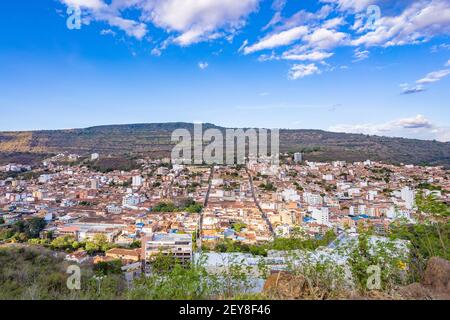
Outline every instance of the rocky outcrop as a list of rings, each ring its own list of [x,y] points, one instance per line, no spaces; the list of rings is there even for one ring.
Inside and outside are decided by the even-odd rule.
[[[450,261],[438,257],[434,257],[429,260],[421,283],[415,283],[408,286],[404,287],[399,290],[400,295],[407,299],[426,300],[450,300]]]
[[[290,273],[286,272],[280,272],[271,274],[264,285],[264,295],[271,297],[275,299],[286,300],[295,300],[304,298],[307,292],[307,284],[305,278],[302,276],[296,276]]]

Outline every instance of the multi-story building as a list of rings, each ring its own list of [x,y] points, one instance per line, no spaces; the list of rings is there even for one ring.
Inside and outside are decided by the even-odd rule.
[[[191,262],[192,256],[192,236],[188,234],[155,233],[147,237],[145,237],[142,242],[144,259],[147,266],[149,266],[154,258],[160,254],[173,257],[183,264]]]

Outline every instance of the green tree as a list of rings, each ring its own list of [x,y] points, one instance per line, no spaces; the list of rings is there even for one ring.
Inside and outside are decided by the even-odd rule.
[[[53,249],[65,250],[72,249],[73,249],[73,244],[75,241],[74,237],[72,236],[62,236],[64,237],[59,237],[55,239],[50,243],[50,247]]]
[[[97,276],[106,276],[112,274],[121,274],[122,272],[121,267],[122,269],[122,262],[119,260],[113,260],[115,261],[100,262],[96,264],[95,264],[93,269]]]

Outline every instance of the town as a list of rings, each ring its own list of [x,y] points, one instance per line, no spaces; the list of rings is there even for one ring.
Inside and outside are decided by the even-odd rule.
[[[283,154],[280,167],[250,159],[245,165],[227,166],[188,166],[172,163],[169,158],[156,160],[148,158],[137,159],[138,168],[129,171],[109,170],[102,172],[90,168],[89,164],[103,157],[95,153],[87,157],[71,154],[60,154],[35,166],[12,164],[0,167],[3,177],[11,176],[0,181],[0,243],[27,243],[33,245],[46,245],[66,253],[66,260],[80,264],[93,264],[119,260],[125,275],[132,278],[151,270],[152,259],[160,253],[173,257],[181,263],[189,263],[200,253],[227,252],[223,247],[235,243],[245,247],[272,242],[276,239],[300,236],[304,239],[321,239],[330,232],[337,236],[343,234],[357,234],[358,230],[370,228],[379,236],[387,236],[391,224],[396,221],[414,224],[428,218],[419,214],[415,198],[431,196],[445,203],[449,201],[450,182],[445,168],[408,165],[395,165],[369,161],[350,163],[339,161],[324,163],[305,161],[303,153]],[[14,225],[27,223],[32,226],[26,232],[15,232]]]

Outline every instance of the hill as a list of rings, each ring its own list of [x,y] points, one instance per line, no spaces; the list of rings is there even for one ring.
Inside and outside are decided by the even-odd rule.
[[[19,159],[23,163],[39,160],[50,154],[65,152],[84,154],[94,152],[117,155],[131,153],[138,153],[156,156],[168,156],[174,144],[170,141],[173,130],[181,128],[193,131],[193,124],[187,123],[155,123],[153,124],[141,124],[100,126],[82,129],[43,131],[0,132],[0,163],[10,162]],[[359,161],[370,159],[396,163],[402,163],[437,165],[448,165],[450,161],[450,143],[409,139],[329,132],[318,130],[299,130],[281,129],[280,134],[280,147],[282,152],[291,152],[304,151],[306,159],[314,161],[327,161],[336,160]],[[216,128],[224,132],[225,128],[211,124],[204,124],[202,129]]]

